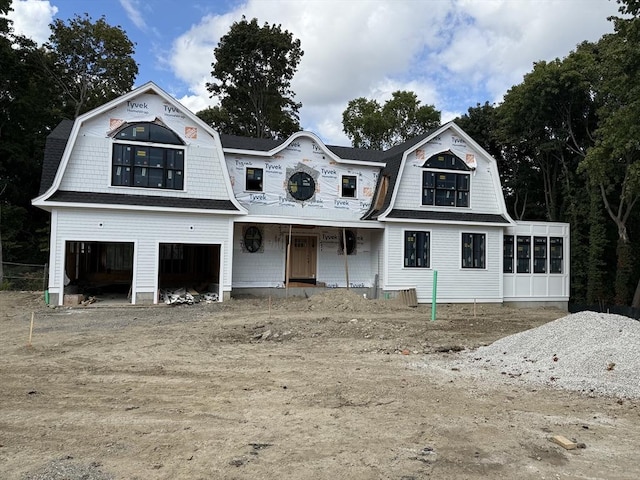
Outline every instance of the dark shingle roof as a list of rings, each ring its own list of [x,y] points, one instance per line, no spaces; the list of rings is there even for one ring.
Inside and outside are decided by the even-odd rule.
[[[463,212],[437,211],[424,211],[393,209],[388,215],[389,218],[405,219],[413,219],[439,221],[461,222],[478,223],[492,223],[509,224],[510,222],[503,215],[497,214],[490,214]]]
[[[259,151],[263,151],[264,152],[269,151],[281,145],[287,139],[277,140],[261,138],[255,138],[224,134],[220,134],[220,138],[223,148]]]
[[[100,193],[67,191],[57,190],[48,200],[54,202],[87,203],[110,205],[129,205],[174,208],[185,208],[207,210],[217,210],[238,211],[238,208],[229,200],[200,199],[177,197],[148,196],[140,195]]]
[[[279,140],[246,137],[224,134],[219,134],[223,149],[235,149],[262,152],[267,152],[276,148],[284,143],[287,139]],[[381,161],[385,155],[385,152],[377,150],[339,146],[325,145],[329,150],[340,158],[344,159],[360,161]]]
[[[61,121],[51,133],[47,137],[43,162],[39,195],[45,193],[52,185],[63,155],[64,151],[72,130],[73,124],[72,120],[65,119]]]
[[[377,220],[379,214],[384,211],[389,207],[394,190],[396,185],[403,156],[405,152],[426,138],[433,133],[433,130],[422,135],[410,139],[383,152],[381,160],[385,162],[385,166],[382,170],[374,196],[374,200],[370,210],[361,217],[364,220]],[[384,201],[380,209],[375,209],[375,200],[378,194],[378,191],[382,184],[381,179],[385,176],[389,178],[389,182]]]

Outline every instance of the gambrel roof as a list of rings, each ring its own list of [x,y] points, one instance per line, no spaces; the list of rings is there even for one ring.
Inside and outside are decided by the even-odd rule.
[[[74,122],[65,119],[48,135],[43,165],[39,197],[34,200],[34,204],[43,207],[66,204],[89,206],[109,205],[115,208],[137,207],[142,208],[171,208],[201,211],[211,211],[247,213],[234,195],[232,189],[228,186],[229,198],[221,199],[198,199],[165,195],[141,195],[137,193],[97,193],[60,190],[61,182],[73,145],[83,121],[107,112],[115,106],[133,99],[138,95],[146,93],[156,93],[166,102],[180,107],[181,111],[220,142],[222,155],[235,154],[255,155],[262,157],[275,156],[298,138],[307,137],[314,141],[330,159],[336,162],[376,167],[380,169],[379,178],[370,208],[360,219],[372,221],[401,221],[444,222],[507,225],[513,223],[506,210],[498,176],[494,180],[501,214],[439,210],[395,208],[394,203],[408,155],[449,129],[495,164],[491,156],[487,153],[453,122],[406,141],[385,151],[350,147],[326,145],[312,132],[298,132],[285,139],[267,139],[218,134],[195,115],[182,107],[178,102],[151,82],[80,117]],[[383,182],[387,182],[384,197],[376,201]]]
[[[361,219],[366,220],[412,220],[444,223],[448,222],[482,224],[496,224],[509,225],[514,223],[507,213],[499,183],[495,186],[499,192],[502,214],[492,214],[469,212],[459,212],[428,210],[417,210],[397,209],[393,208],[393,202],[397,194],[399,180],[402,175],[404,164],[409,153],[413,152],[420,146],[425,144],[448,129],[452,129],[456,134],[462,137],[477,150],[483,152],[489,158],[493,158],[486,152],[458,126],[454,122],[450,122],[424,134],[410,139],[383,152],[382,161],[386,164],[381,172],[380,179],[387,177],[388,181],[386,193],[380,208],[376,209],[377,202],[372,202],[371,208]],[[374,200],[378,195],[383,181],[379,181],[374,196]]]
[[[157,95],[167,104],[176,107],[196,125],[215,139],[219,138],[217,133],[191,112],[180,105],[178,101],[162,90],[151,81],[144,85],[93,110],[82,115],[74,121],[64,120],[51,132],[47,138],[42,170],[39,196],[31,202],[45,209],[57,205],[90,206],[110,206],[114,208],[139,207],[146,209],[171,208],[184,210],[207,211],[244,214],[246,210],[237,202],[230,188],[230,183],[226,177],[228,198],[212,199],[206,198],[178,197],[170,195],[141,195],[133,193],[109,193],[63,190],[60,185],[75,143],[83,123],[106,113],[120,105],[136,99],[140,95],[149,93]],[[223,165],[222,172],[227,176],[227,172]],[[221,149],[219,157],[223,157]]]
[[[39,193],[39,195],[44,194],[52,185],[61,161],[73,127],[73,120],[63,119],[47,137],[46,141]]]

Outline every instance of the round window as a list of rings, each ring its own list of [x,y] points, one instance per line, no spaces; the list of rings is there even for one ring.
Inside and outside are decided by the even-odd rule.
[[[315,182],[312,176],[305,172],[296,172],[288,179],[288,190],[290,194],[294,199],[302,201],[310,199],[315,194]]]
[[[347,255],[352,255],[354,252],[357,244],[356,240],[356,236],[353,230],[346,230],[343,237],[342,232],[340,235],[340,250],[344,253],[344,237],[346,237],[346,244],[347,248],[346,249]]]
[[[256,252],[261,248],[262,242],[262,235],[259,228],[252,226],[247,228],[244,234],[244,244],[247,251],[252,253]]]

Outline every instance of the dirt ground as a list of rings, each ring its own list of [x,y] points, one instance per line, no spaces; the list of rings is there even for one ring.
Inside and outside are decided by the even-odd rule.
[[[486,345],[502,337],[566,315],[556,309],[516,309],[495,305],[468,305],[438,305],[436,321],[431,321],[430,306],[407,307],[392,301],[375,301],[337,290],[307,299],[246,299],[206,304],[149,307],[93,305],[75,308],[51,308],[35,293],[0,292],[0,479],[401,479],[640,479],[640,408],[633,402],[507,383],[491,384],[447,367],[459,349]],[[568,451],[548,440],[554,434],[577,440],[582,448]],[[27,345],[32,312],[34,317],[31,345]]]

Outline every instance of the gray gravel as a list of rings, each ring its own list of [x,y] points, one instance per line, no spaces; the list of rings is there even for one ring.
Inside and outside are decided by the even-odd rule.
[[[37,470],[21,476],[21,480],[113,480],[113,476],[102,471],[100,464],[96,462],[86,463],[74,460],[71,456],[61,458],[52,460]]]
[[[640,322],[624,316],[591,312],[581,312],[569,315],[536,328],[505,337],[487,346],[475,350],[462,352],[456,357],[453,368],[480,377],[484,380],[511,381],[577,391],[590,395],[600,395],[631,399],[640,398]]]

